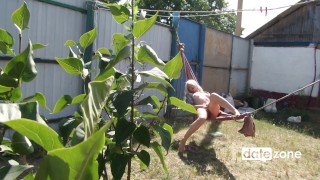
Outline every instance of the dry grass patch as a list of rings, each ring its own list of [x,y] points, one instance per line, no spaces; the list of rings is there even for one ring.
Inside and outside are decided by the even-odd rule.
[[[150,167],[144,171],[139,170],[139,165],[135,161],[133,170],[132,179],[201,179],[290,179],[320,179],[320,164],[318,164],[320,148],[320,139],[315,137],[276,125],[265,120],[255,120],[256,126],[256,138],[247,138],[237,132],[242,127],[242,123],[231,121],[224,122],[220,124],[208,122],[202,127],[189,139],[188,143],[194,146],[198,150],[194,153],[188,152],[181,156],[177,154],[178,143],[186,131],[188,126],[192,121],[189,119],[180,119],[173,122],[174,132],[175,133],[172,148],[165,157],[169,172],[168,174],[165,173],[157,156],[153,151],[149,151],[152,157]],[[274,159],[265,162],[259,161],[244,161],[241,157],[241,149],[244,147],[270,147],[274,151],[300,151],[303,157],[299,158]],[[214,137],[213,133],[218,130],[223,133],[223,137]]]

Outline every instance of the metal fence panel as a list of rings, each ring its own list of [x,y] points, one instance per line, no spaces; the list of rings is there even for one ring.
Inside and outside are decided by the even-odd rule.
[[[232,95],[237,96],[245,96],[247,93],[249,87],[248,86],[249,66],[249,59],[250,41],[246,39],[239,38],[234,36],[233,38],[233,42],[231,66],[231,75],[229,91]]]

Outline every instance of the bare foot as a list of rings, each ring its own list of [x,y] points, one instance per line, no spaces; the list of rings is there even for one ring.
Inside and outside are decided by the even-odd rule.
[[[178,152],[181,153],[183,153],[185,150],[185,143],[187,143],[183,140],[181,140],[179,144]]]

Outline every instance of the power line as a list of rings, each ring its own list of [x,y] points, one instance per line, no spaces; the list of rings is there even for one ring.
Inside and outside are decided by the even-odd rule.
[[[180,11],[166,10],[162,10],[144,9],[139,9],[148,12],[157,12],[170,13],[178,12],[183,14],[187,14],[189,15],[180,15],[180,17],[194,17],[213,16],[219,15],[230,14],[239,12],[243,12],[266,11],[271,11],[280,9],[287,8],[300,5],[307,4],[315,2],[320,1],[320,0],[306,0],[308,1],[301,2],[291,5],[283,6],[272,8],[268,8],[262,9],[261,7],[258,9],[245,9],[233,10],[209,11]],[[168,18],[173,16],[171,14],[169,15],[157,15],[160,17],[164,17]],[[194,14],[195,12],[195,15],[190,15],[190,14]]]

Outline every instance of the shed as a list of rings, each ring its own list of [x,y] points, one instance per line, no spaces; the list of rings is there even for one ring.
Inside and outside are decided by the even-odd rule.
[[[320,1],[308,1],[302,0],[297,3],[289,8],[261,27],[246,37],[249,39],[253,39],[254,45],[259,46],[301,46],[309,46],[310,43],[320,43]]]

